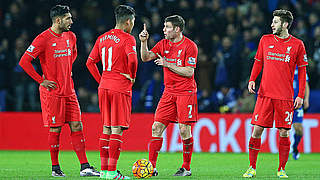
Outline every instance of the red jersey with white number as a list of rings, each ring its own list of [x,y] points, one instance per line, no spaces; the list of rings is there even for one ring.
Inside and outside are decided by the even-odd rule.
[[[57,34],[49,28],[37,36],[32,43],[28,48],[25,53],[34,58],[39,57],[40,62],[44,77],[47,80],[53,81],[57,83],[57,88],[48,92],[52,95],[61,96],[67,96],[74,95],[75,93],[73,81],[71,76],[72,74],[72,65],[75,60],[77,56],[76,37],[74,33],[70,31]]]
[[[132,87],[133,83],[124,76],[119,73],[131,74],[128,64],[128,57],[131,53],[136,55],[136,42],[133,36],[119,29],[113,29],[98,37],[94,46],[88,58],[96,63],[102,60],[103,73],[100,82],[99,88],[108,89],[127,94],[131,96]],[[135,77],[136,72],[133,72]]]
[[[178,42],[174,43],[167,39],[164,39],[158,42],[151,50],[153,53],[161,55],[168,63],[172,63],[179,67],[191,67],[196,68],[198,50],[197,45],[191,40],[184,36],[183,36],[182,40]],[[194,78],[194,74],[190,77],[182,76],[172,71],[169,68],[165,67],[163,68],[164,74],[164,83],[166,92],[175,94],[180,95],[186,95],[192,93],[196,93],[197,89],[196,83]]]
[[[296,38],[291,35],[285,39],[279,39],[276,35],[271,34],[262,36],[259,45],[255,58],[258,61],[263,61],[263,71],[262,78],[259,91],[259,95],[265,96],[276,99],[285,100],[293,100],[294,92],[293,88],[293,84],[294,74],[296,66],[300,67],[308,65],[307,57],[304,45],[302,41]]]

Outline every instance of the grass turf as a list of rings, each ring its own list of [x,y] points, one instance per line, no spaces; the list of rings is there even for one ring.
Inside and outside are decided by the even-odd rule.
[[[158,158],[157,169],[160,175],[151,179],[199,179],[203,180],[210,179],[241,179],[242,175],[248,167],[248,155],[244,153],[194,153],[191,166],[192,170],[192,177],[174,177],[172,176],[182,164],[182,153],[160,153]],[[51,169],[50,156],[48,151],[0,151],[0,179],[56,179],[51,176]],[[290,157],[286,167],[286,172],[290,179],[320,179],[320,166],[319,164],[320,154],[301,154],[300,159],[296,161]],[[278,154],[272,154],[260,153],[258,157],[257,170],[257,179],[277,179],[276,173],[278,165]],[[100,179],[93,177],[80,177],[79,174],[80,165],[74,152],[70,151],[61,151],[59,159],[61,168],[66,175],[66,179]],[[123,174],[134,178],[131,171],[132,165],[136,160],[149,157],[146,152],[122,152],[118,164],[118,168]],[[99,152],[92,152],[87,152],[89,163],[99,169],[100,167]]]

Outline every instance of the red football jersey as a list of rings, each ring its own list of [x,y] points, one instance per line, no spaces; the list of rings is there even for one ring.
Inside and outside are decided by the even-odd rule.
[[[304,45],[302,41],[298,39],[291,35],[285,39],[279,39],[276,35],[271,34],[265,35],[261,38],[255,58],[258,61],[263,61],[263,71],[262,78],[259,91],[259,95],[265,96],[276,99],[285,100],[293,100],[294,92],[293,88],[293,84],[294,74],[296,66],[300,67],[308,65],[307,57]]]
[[[131,72],[130,68],[128,64],[128,56],[133,53],[136,57],[136,42],[133,36],[119,29],[113,29],[98,37],[94,46],[89,56],[88,60],[91,60],[95,63],[102,61],[103,73],[100,82],[99,88],[110,89],[118,92],[125,93],[131,95],[132,87],[133,84],[127,78],[119,73],[132,74],[135,78],[136,72]],[[136,66],[138,62],[136,61]]]
[[[158,42],[151,50],[153,53],[161,55],[167,62],[172,63],[179,67],[196,67],[198,50],[197,45],[191,40],[184,36],[183,36],[182,40],[178,42],[174,43],[167,39],[164,39]],[[190,77],[182,76],[172,71],[168,68],[164,66],[164,79],[165,91],[171,93],[179,95],[184,95],[197,92],[197,88],[196,83],[194,78],[194,74]]]
[[[72,72],[72,65],[75,60],[77,56],[76,37],[74,33],[70,31],[57,34],[49,28],[37,36],[32,43],[28,48],[25,53],[34,58],[39,57],[40,62],[44,77],[48,80],[53,81],[57,83],[57,88],[50,91],[51,94],[59,96],[69,96],[75,93],[73,81],[71,76]]]

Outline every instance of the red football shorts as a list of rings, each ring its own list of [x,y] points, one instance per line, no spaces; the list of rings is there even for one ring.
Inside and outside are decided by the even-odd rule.
[[[128,129],[131,118],[131,97],[128,95],[118,92],[112,90],[99,88],[98,90],[99,100],[99,105],[102,117],[103,123],[103,125],[108,127],[115,126],[119,126],[125,129]]]
[[[197,96],[196,94],[188,95],[175,95],[164,92],[158,104],[155,115],[155,121],[160,122],[166,126],[171,122],[175,123],[179,123],[186,124],[190,125],[198,120]]]
[[[77,98],[76,94],[66,97],[60,97],[49,94],[49,92],[44,88],[40,88],[40,97],[42,112],[43,122],[45,127],[59,127],[71,121],[81,121],[81,116],[80,107]]]
[[[275,120],[275,127],[278,128],[285,128],[290,129],[292,124],[293,114],[294,109],[293,104],[293,102],[289,100],[284,100],[272,99],[268,97],[260,96],[258,96],[254,111],[251,122],[251,124],[269,128],[272,128],[274,120]]]

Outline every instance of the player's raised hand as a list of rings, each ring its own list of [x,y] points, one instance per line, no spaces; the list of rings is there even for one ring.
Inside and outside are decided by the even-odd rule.
[[[254,92],[255,88],[255,82],[254,81],[250,81],[248,85],[248,89],[249,93],[255,94],[255,90]]]
[[[296,97],[294,104],[294,109],[298,109],[298,108],[302,107],[303,103],[303,99],[299,97]]]
[[[40,85],[44,87],[49,91],[52,89],[53,90],[57,88],[56,84],[58,84],[56,82],[47,80],[44,80]]]
[[[139,34],[139,38],[141,42],[145,42],[149,37],[149,36],[146,25],[144,22],[144,27],[141,33]]]

